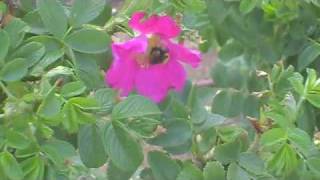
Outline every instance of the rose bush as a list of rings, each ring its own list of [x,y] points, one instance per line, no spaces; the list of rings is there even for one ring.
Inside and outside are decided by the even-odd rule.
[[[119,7],[106,0],[76,0],[72,2],[59,0],[26,0],[14,1],[6,0],[0,2],[0,180],[104,179],[118,180],[230,180],[320,180],[319,128],[320,88],[319,71],[320,37],[319,16],[320,3],[315,0],[125,0]],[[189,80],[183,62],[195,67],[209,61],[213,63],[210,75],[213,83],[205,83]],[[218,57],[204,58],[205,53],[217,52]]]

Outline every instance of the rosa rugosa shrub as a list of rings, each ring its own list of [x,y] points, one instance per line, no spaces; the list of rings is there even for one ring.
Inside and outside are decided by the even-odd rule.
[[[317,0],[135,0],[112,1],[108,0],[75,0],[71,1],[57,0],[2,0],[0,7],[0,180],[104,179],[113,180],[292,180],[320,180],[320,123],[319,119],[320,97],[319,59],[320,53],[320,28],[318,24],[320,4]],[[201,74],[200,80],[190,75],[190,68],[183,63],[196,67],[192,71]],[[210,69],[209,81],[206,76],[206,69]]]

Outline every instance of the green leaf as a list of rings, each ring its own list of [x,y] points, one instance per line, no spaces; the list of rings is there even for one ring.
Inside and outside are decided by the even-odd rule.
[[[241,145],[239,140],[235,140],[235,141],[223,144],[216,147],[214,152],[215,156],[216,159],[223,164],[226,164],[237,161],[239,158],[241,149]]]
[[[142,96],[137,95],[133,95],[131,96],[130,96],[126,99],[115,106],[112,112],[112,118],[115,119],[124,119],[132,117],[141,117],[151,115],[160,115],[161,113],[157,105],[150,100]]]
[[[10,180],[23,180],[24,176],[21,166],[19,165],[17,161],[13,156],[12,154],[6,151],[1,153],[0,154],[0,168],[4,173]]]
[[[38,153],[39,153],[39,148],[38,144],[33,141],[32,140],[30,144],[27,148],[23,149],[17,149],[15,153],[15,157],[22,158],[24,158],[29,157]]]
[[[221,60],[226,62],[232,59],[233,58],[234,58],[241,55],[243,52],[243,48],[240,43],[236,42],[231,42],[226,44],[225,44],[219,52],[219,59],[221,59]]]
[[[302,71],[304,69],[314,61],[316,60],[316,59],[320,54],[320,44],[312,41],[309,46],[304,49],[303,52],[299,55],[298,60],[298,71]]]
[[[84,112],[81,108],[81,104],[80,105],[76,103],[85,103],[87,102],[74,102],[78,100],[76,99],[71,99],[66,103],[65,104],[63,108],[63,111],[65,118],[62,122],[63,126],[70,132],[75,132],[78,130],[79,126],[79,124],[92,123],[96,121],[96,119],[94,115],[90,113],[86,112]]]
[[[7,133],[7,145],[13,148],[20,149],[24,149],[28,147],[30,143],[30,141],[28,137],[21,133],[17,132],[13,130],[9,130]]]
[[[23,10],[28,12],[34,9],[35,9],[35,1],[33,0],[23,0],[21,1],[20,1],[19,5],[21,6],[21,10],[22,8]]]
[[[241,153],[239,160],[239,165],[245,169],[249,172],[253,173],[251,174],[261,175],[265,173],[264,161],[258,156],[256,154],[248,152],[244,152],[246,153]]]
[[[64,103],[62,98],[56,95],[54,91],[52,91],[47,95],[40,105],[37,113],[42,117],[45,118],[52,118],[56,116],[61,112],[62,104]]]
[[[9,36],[7,32],[3,30],[0,30],[0,43],[1,41],[0,46],[0,63],[1,65],[4,61],[9,49],[10,45],[10,41]]]
[[[294,89],[297,93],[299,93],[300,96],[304,96],[304,92],[303,77],[302,75],[298,73],[294,73],[292,77],[289,78],[289,80]]]
[[[34,37],[28,39],[28,41],[38,42],[43,44],[44,45],[46,50],[45,54],[41,60],[35,65],[31,72],[32,75],[36,75],[36,76],[43,73],[47,67],[55,62],[64,55],[65,47],[63,43],[59,40],[51,36],[32,36]]]
[[[148,157],[148,161],[155,179],[156,180],[176,180],[176,179],[178,176],[181,169],[179,165],[173,160],[171,159],[165,154],[161,152],[153,151],[154,152],[149,152]]]
[[[155,131],[157,127],[160,123],[159,121],[153,118],[141,117],[142,118],[135,119],[131,121],[129,121],[128,125],[129,129],[133,130],[134,131],[140,135],[140,136],[145,137],[149,137],[153,136],[153,132]]]
[[[118,167],[113,164],[115,163],[109,162],[108,164],[108,168],[107,175],[108,179],[113,180],[129,180],[131,176],[132,176],[134,172],[128,172],[118,168]]]
[[[68,160],[77,155],[76,151],[72,145],[69,142],[55,139],[53,139],[44,143],[41,147],[41,151],[45,153],[48,158],[57,165],[60,166],[65,163],[66,160]]]
[[[228,7],[227,6],[224,1],[225,0],[219,0],[211,1],[207,0],[206,2],[207,4],[207,8],[211,10],[209,11],[208,12],[209,20],[214,24],[218,24],[222,23],[229,13]]]
[[[240,167],[235,163],[233,163],[229,166],[227,174],[227,180],[250,180],[250,178],[249,174]]]
[[[140,176],[141,180],[155,180],[153,176],[152,171],[150,168],[145,168],[141,171]]]
[[[310,103],[314,106],[318,108],[320,108],[320,94],[317,93],[313,94],[308,93],[306,96],[306,98],[308,101]]]
[[[143,154],[142,149],[140,145],[126,129],[118,122],[114,121],[106,130],[104,136],[106,149],[109,156],[112,161],[112,163],[122,170],[132,172],[130,171],[135,171],[142,162],[143,160]]]
[[[312,146],[313,144],[309,135],[304,131],[298,128],[293,128],[288,130],[288,138],[291,143],[301,152],[305,155],[307,156],[311,148],[312,150]]]
[[[106,1],[104,0],[76,0],[73,5],[71,11],[71,21],[73,26],[77,27],[81,25],[89,22],[99,16],[99,15],[103,10],[106,3]]]
[[[74,32],[66,36],[65,40],[68,45],[73,49],[76,51],[84,53],[91,53],[95,54],[105,52],[108,48],[110,41],[110,39],[107,33],[102,31],[91,28],[86,28]]]
[[[213,113],[222,115],[228,117],[233,117],[239,115],[242,111],[243,109],[244,97],[243,93],[241,93],[237,91],[228,90],[224,90],[216,94],[212,103],[212,111]],[[220,105],[223,104],[223,106]]]
[[[261,137],[261,144],[264,146],[272,146],[279,143],[284,142],[287,140],[287,135],[285,131],[281,128],[273,128],[263,133]]]
[[[92,90],[93,89],[97,89],[105,87],[105,85],[103,77],[101,73],[100,72],[100,68],[97,64],[94,58],[94,57],[91,56],[87,54],[79,53],[75,53],[75,58],[76,56],[75,63],[75,67],[77,75],[80,79],[84,82],[88,89]]]
[[[205,154],[213,148],[213,147],[217,142],[217,133],[215,129],[213,128],[212,128],[205,131],[203,131],[198,134],[197,135],[194,141],[194,146],[199,153],[200,154]]]
[[[78,137],[79,149],[80,157],[82,161],[86,166],[86,167],[93,168],[97,168],[101,166],[105,163],[106,163],[107,158],[107,154],[104,148],[102,139],[100,131],[98,127],[94,124],[90,124],[82,127],[80,129]]]
[[[240,7],[240,12],[244,14],[246,14],[252,11],[255,7],[257,3],[257,0],[243,0],[240,2],[240,5],[239,9]]]
[[[284,144],[276,153],[268,163],[268,168],[272,171],[277,175],[283,174],[287,175],[291,173],[296,167],[297,169],[298,163],[297,154],[288,144]]]
[[[69,98],[69,102],[75,105],[81,109],[86,110],[94,110],[98,108],[98,105],[96,100],[94,99],[96,98],[90,97],[74,97],[70,99]]]
[[[10,20],[9,24],[7,24],[4,28],[4,30],[8,33],[10,41],[10,48],[13,49],[20,45],[22,42],[26,32],[30,29],[25,22],[18,18],[14,18]]]
[[[117,94],[114,90],[106,88],[104,88],[96,91],[95,95],[95,99],[96,99],[101,109],[100,111],[105,113],[109,113],[111,112],[113,107],[116,103],[116,98]]]
[[[48,32],[48,31],[45,27],[39,14],[38,10],[34,10],[34,11],[29,12],[24,16],[22,20],[27,23],[30,28],[30,33],[37,34],[43,34]]]
[[[48,31],[58,38],[62,38],[64,35],[67,29],[68,24],[66,15],[63,7],[59,1],[55,0],[42,0],[38,2],[38,10],[42,20],[44,24]]]
[[[191,139],[192,135],[192,131],[190,126],[187,121],[183,120],[176,120],[171,122],[165,126],[166,130],[165,133],[161,134],[154,138],[150,141],[151,144],[163,147],[173,147],[185,144],[187,142]]]
[[[218,162],[208,162],[205,167],[204,170],[203,175],[204,173],[204,180],[226,180],[226,173],[223,166]]]
[[[26,62],[29,68],[35,64],[42,58],[45,53],[45,48],[43,45],[43,44],[36,42],[31,42],[22,46],[12,54],[11,59],[18,58],[25,58]]]
[[[3,68],[1,69],[0,74],[0,79],[8,82],[17,81],[24,77],[27,74],[28,70],[28,64],[26,63],[26,59],[20,58],[16,59],[15,59],[5,64]]]
[[[315,158],[311,158],[307,160],[307,163],[310,169],[317,174],[320,175],[320,158],[313,157]]]
[[[176,180],[203,180],[203,176],[201,170],[197,167],[191,163],[185,163],[182,170],[180,172]]]
[[[74,81],[76,82],[71,82],[64,85],[61,90],[61,95],[67,98],[80,95],[85,92],[86,88],[84,84],[80,81]]]
[[[44,179],[45,165],[44,161],[39,157],[37,156],[33,156],[35,157],[29,158],[21,162],[21,164],[24,174],[24,178],[27,179],[38,180],[42,180]]]

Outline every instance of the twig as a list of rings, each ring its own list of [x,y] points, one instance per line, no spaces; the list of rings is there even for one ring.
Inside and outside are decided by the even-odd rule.
[[[213,86],[214,84],[213,80],[209,79],[204,79],[200,80],[194,84],[198,87],[208,87],[206,86],[210,87],[208,86]]]

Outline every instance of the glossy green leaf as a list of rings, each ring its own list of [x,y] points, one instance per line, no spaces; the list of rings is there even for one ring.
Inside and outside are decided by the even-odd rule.
[[[298,164],[297,154],[288,144],[284,144],[276,153],[268,163],[268,168],[276,174],[278,175],[281,174],[287,175],[297,168]]]
[[[3,68],[0,71],[0,79],[8,82],[17,81],[24,77],[27,74],[28,70],[28,64],[26,63],[26,59],[21,58],[17,58],[5,64]]]
[[[60,2],[56,0],[40,0],[37,5],[40,16],[45,26],[48,30],[51,33],[55,36],[59,38],[62,38],[67,30],[68,23],[67,21],[67,17],[65,13],[64,9]]]
[[[79,151],[81,160],[87,167],[92,168],[97,168],[101,166],[105,163],[106,163],[107,158],[107,154],[104,148],[102,138],[102,134],[99,129],[96,125],[86,125],[82,127],[81,128],[78,135]]]
[[[112,162],[115,165],[122,170],[132,172],[130,171],[135,171],[142,162],[143,160],[143,154],[141,146],[137,140],[129,134],[128,130],[121,126],[120,122],[113,122],[106,130],[104,137],[105,139],[105,144],[107,152]]]
[[[101,108],[101,112],[109,113],[111,112],[113,107],[116,103],[117,100],[116,99],[117,94],[114,90],[105,88],[104,88],[96,91],[95,95],[95,99],[96,99],[98,103]]]
[[[239,161],[239,165],[245,169],[245,170],[254,174],[261,175],[265,173],[266,173],[265,170],[264,161],[256,154],[248,152],[244,152],[246,153],[241,153],[240,156]]]
[[[204,176],[204,180],[226,180],[226,173],[223,166],[218,162],[208,162],[205,167],[204,170],[203,174]]]
[[[130,179],[130,178],[133,174],[133,172],[128,172],[121,169],[116,166],[111,162],[108,163],[108,168],[107,175],[108,179],[117,180],[125,180]]]
[[[106,3],[106,1],[104,0],[76,0],[73,5],[71,11],[71,19],[73,26],[75,26],[76,27],[89,22],[97,17],[103,10]]]
[[[70,97],[76,96],[80,95],[85,92],[86,88],[84,84],[80,81],[74,81],[76,82],[71,82],[64,85],[61,90],[61,95],[67,98]]]
[[[10,41],[10,47],[11,49],[15,48],[21,44],[25,35],[25,33],[29,31],[30,27],[28,27],[26,23],[20,19],[18,18],[13,18],[4,28],[4,30],[8,33]]]
[[[0,46],[0,64],[3,63],[8,52],[10,45],[10,41],[9,36],[7,32],[3,30],[0,30],[0,43],[1,41]]]
[[[30,11],[34,9],[35,9],[35,1],[33,0],[24,0],[20,2],[20,5],[23,10],[28,12],[29,11]]]
[[[26,62],[28,65],[28,67],[30,67],[37,63],[43,56],[45,53],[45,49],[44,45],[38,42],[31,42],[22,46],[18,49],[12,54],[11,59],[18,58],[25,58]]]
[[[244,14],[246,14],[252,11],[256,5],[257,4],[257,0],[242,0],[240,4],[240,8],[239,6],[241,12]]]
[[[76,151],[73,145],[66,141],[56,139],[52,139],[47,141],[43,144],[42,148],[49,148],[53,150],[61,157],[65,159],[72,158],[72,157],[77,155]]]
[[[153,151],[154,152],[149,152],[148,157],[148,161],[151,169],[154,176],[155,180],[176,180],[176,179],[178,176],[181,169],[179,165],[173,160],[171,159],[165,154],[161,152]]]
[[[185,163],[176,180],[203,180],[203,178],[202,171],[197,167],[191,163]]]
[[[112,118],[115,119],[124,119],[132,117],[139,117],[151,115],[157,115],[161,114],[161,112],[157,106],[156,104],[155,104],[150,100],[142,96],[137,95],[134,95],[130,96],[126,99],[115,106],[112,112]]]
[[[249,174],[235,163],[232,163],[229,167],[227,173],[227,180],[250,180],[250,178]]]
[[[102,31],[96,29],[90,28],[86,28],[74,32],[66,36],[65,40],[68,45],[73,49],[76,51],[84,53],[91,53],[95,54],[105,52],[108,48],[110,41],[108,34]]]
[[[287,136],[285,131],[283,129],[279,128],[273,128],[275,129],[271,129],[262,134],[261,139],[261,144],[264,146],[270,146],[274,145],[278,143],[285,142],[287,140]]]
[[[42,117],[47,118],[52,118],[56,116],[61,112],[63,101],[63,99],[54,93],[54,90],[47,95],[40,105],[38,110],[38,114]]]
[[[156,137],[152,139],[151,139],[150,143],[156,145],[164,147],[172,147],[182,145],[186,143],[187,141],[191,139],[192,135],[192,131],[190,125],[184,120],[178,120],[170,122],[166,127],[165,126],[166,130],[165,133],[161,134]]]
[[[43,34],[48,32],[48,31],[45,27],[39,14],[38,10],[34,10],[34,11],[29,12],[24,16],[22,20],[27,23],[30,28],[30,33],[37,34]]]
[[[23,149],[28,147],[30,143],[30,142],[29,138],[25,135],[21,133],[14,131],[15,130],[11,130],[7,132],[7,145],[14,148],[19,149]]]
[[[75,100],[74,99],[70,99],[67,103],[65,103],[63,107],[63,111],[65,119],[62,122],[63,125],[65,129],[66,129],[70,132],[74,132],[78,131],[79,127],[80,124],[91,123],[95,122],[96,120],[95,116],[93,114],[86,112],[81,109],[81,105],[75,103],[78,103],[76,102],[71,102]]]
[[[24,176],[22,169],[20,165],[17,161],[12,154],[6,151],[0,153],[0,168],[4,173],[10,180],[23,180]]]
[[[298,62],[298,70],[301,71],[304,69],[314,61],[316,60],[316,59],[320,54],[320,44],[316,42],[311,42],[309,46],[305,48],[301,54],[299,55]]]
[[[99,89],[105,87],[105,83],[103,77],[103,76],[100,72],[100,68],[97,64],[94,58],[94,57],[91,56],[87,54],[80,53],[76,53],[75,56],[76,57],[75,62],[75,68],[77,75],[84,83],[87,87],[87,88],[91,90],[94,89]]]
[[[32,75],[38,75],[44,73],[47,67],[54,63],[60,58],[64,55],[65,51],[65,45],[59,40],[51,36],[47,36],[43,35],[44,36],[35,36],[27,40],[40,43],[44,45],[46,51],[43,57],[34,67],[31,72]]]
[[[320,158],[313,157],[315,158],[311,158],[307,160],[307,163],[310,169],[316,173],[317,173],[318,176],[320,176]]]
[[[219,59],[226,62],[232,59],[233,58],[234,58],[241,55],[243,52],[243,47],[237,42],[232,42],[225,44],[219,52]]]
[[[30,158],[29,158],[21,162],[21,164],[23,171],[25,179],[36,180],[41,180],[44,178],[45,170],[45,164],[44,160],[37,156],[35,156]]]
[[[293,145],[301,152],[306,155],[307,155],[310,150],[311,148],[312,150],[313,144],[311,140],[311,137],[304,131],[298,128],[293,128],[295,129],[289,129],[288,132],[288,138]]]
[[[241,148],[240,142],[241,141],[237,140],[236,141],[223,144],[216,147],[214,152],[215,156],[216,159],[223,164],[226,164],[237,161],[239,159]]]

